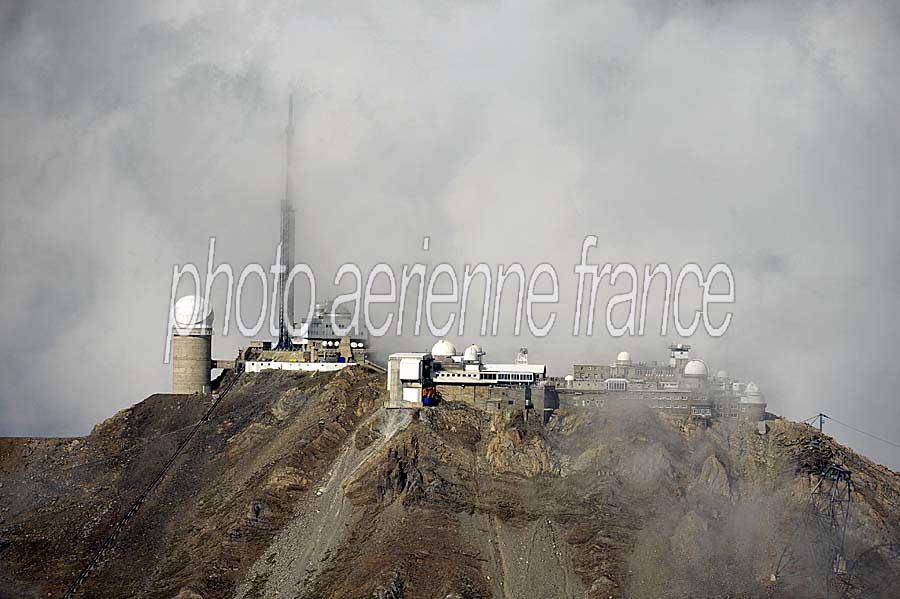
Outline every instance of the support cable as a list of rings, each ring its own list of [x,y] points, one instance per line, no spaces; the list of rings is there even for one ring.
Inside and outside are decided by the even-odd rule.
[[[896,448],[900,448],[900,443],[894,442],[864,430],[858,428],[846,423],[826,415],[824,417],[854,431],[872,438],[883,442]]]
[[[165,477],[176,461],[186,448],[202,425],[209,420],[210,416],[222,400],[234,386],[240,377],[238,372],[225,389],[215,397],[214,401],[201,419],[195,423],[188,436],[183,440],[174,453],[165,464],[159,473],[135,501],[94,554],[87,566],[81,572],[67,592],[63,595],[63,599],[72,599],[91,573],[114,545],[118,537],[129,521],[136,513],[152,492]]]

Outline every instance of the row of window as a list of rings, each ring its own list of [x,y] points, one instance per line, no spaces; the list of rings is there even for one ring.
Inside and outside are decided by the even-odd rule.
[[[485,375],[496,375],[498,381],[503,381],[526,382],[533,380],[533,374],[529,373],[485,373]]]
[[[481,373],[479,378],[478,373],[460,372],[450,372],[442,371],[435,378],[455,378],[478,379],[489,381],[508,382],[532,382],[534,375],[531,373],[499,373],[493,372]]]

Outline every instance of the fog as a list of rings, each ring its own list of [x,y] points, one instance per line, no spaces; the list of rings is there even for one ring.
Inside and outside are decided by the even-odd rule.
[[[560,376],[574,363],[607,362],[622,348],[641,360],[663,360],[674,332],[662,338],[652,304],[644,337],[611,338],[601,326],[592,337],[570,335],[576,264],[584,235],[599,236],[594,263],[730,265],[737,281],[733,322],[723,338],[697,334],[686,342],[713,367],[759,384],[773,412],[798,420],[821,411],[885,438],[900,439],[899,373],[894,363],[900,266],[900,168],[900,11],[895,3],[676,2],[402,4],[305,2],[189,3],[7,2],[0,4],[0,394],[0,435],[74,435],[154,392],[171,390],[171,370],[162,362],[172,266],[192,262],[204,268],[209,237],[217,237],[216,262],[271,264],[277,240],[287,96],[295,93],[297,258],[315,269],[324,296],[340,263],[450,264],[553,263],[560,276],[559,322],[548,338],[516,337],[503,325],[498,338],[480,340],[492,362],[511,358],[520,345]],[[900,450],[829,422],[827,432],[882,463],[900,469]],[[375,340],[379,353],[428,348],[431,339],[406,337]],[[228,358],[247,341],[233,334],[214,339],[214,356]],[[471,329],[458,343],[474,340],[479,319],[470,317]],[[225,296],[217,283],[214,305],[220,315]]]

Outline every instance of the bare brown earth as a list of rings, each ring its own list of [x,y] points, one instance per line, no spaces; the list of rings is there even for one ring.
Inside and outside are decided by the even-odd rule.
[[[506,599],[805,596],[770,579],[782,548],[789,539],[817,473],[834,460],[853,471],[854,491],[847,536],[847,556],[863,556],[851,597],[895,597],[898,565],[880,547],[900,541],[900,477],[805,426],[776,419],[768,421],[766,435],[751,427],[700,426],[668,421],[639,408],[562,409],[546,425],[517,413],[487,414],[454,402],[415,412],[382,410],[383,377],[347,368],[335,374],[245,373],[123,532],[113,550],[80,588],[78,597],[364,599]],[[211,404],[207,398],[155,395],[99,424],[88,437],[76,439],[0,439],[0,598],[61,597],[110,531]]]

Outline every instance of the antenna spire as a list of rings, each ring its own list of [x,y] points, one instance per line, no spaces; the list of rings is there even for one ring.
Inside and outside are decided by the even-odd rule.
[[[286,130],[285,163],[285,188],[281,203],[281,224],[280,239],[282,264],[285,268],[280,280],[279,299],[279,338],[277,348],[282,349],[290,349],[292,345],[289,328],[293,323],[294,294],[292,290],[287,294],[287,277],[294,265],[295,256],[294,252],[295,212],[293,201],[292,163],[294,130],[293,119],[293,94],[289,94],[288,119]]]

